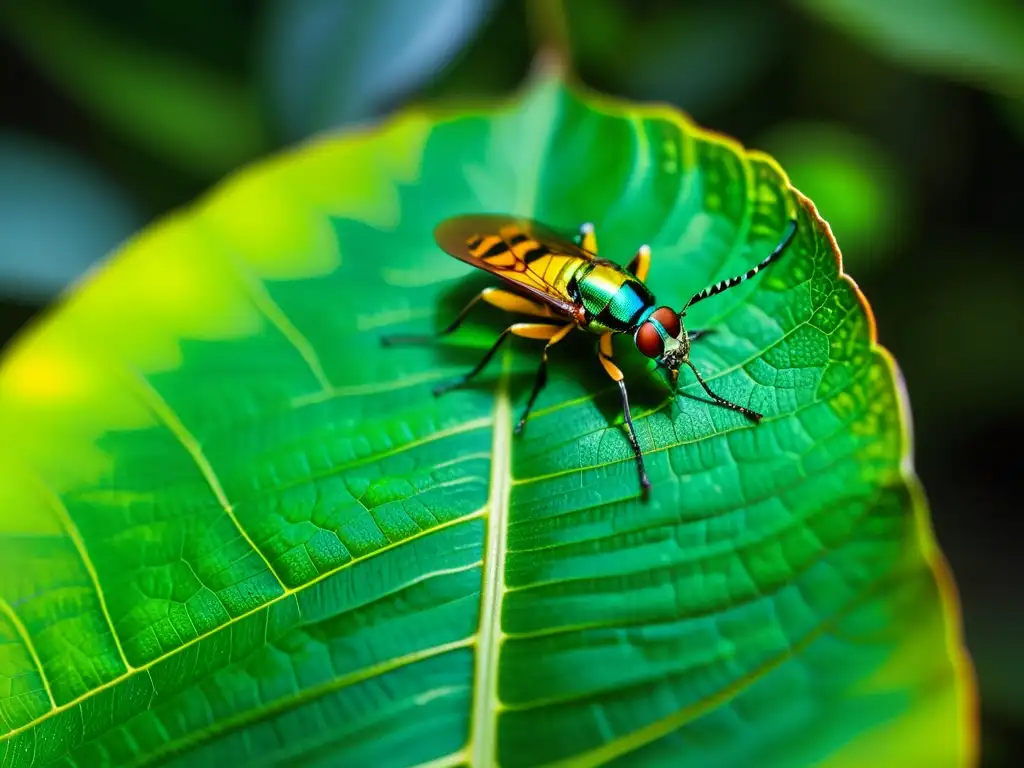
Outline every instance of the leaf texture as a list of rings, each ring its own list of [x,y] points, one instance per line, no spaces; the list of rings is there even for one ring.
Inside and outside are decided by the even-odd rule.
[[[207,764],[488,765],[605,764],[757,766],[966,763],[974,753],[971,672],[961,644],[953,586],[930,533],[925,502],[909,463],[909,415],[893,360],[877,345],[869,308],[841,268],[831,232],[771,159],[695,127],[673,110],[613,102],[543,78],[507,104],[461,112],[408,112],[374,130],[323,138],[237,174],[200,202],[140,233],[8,352],[0,377],[0,717],[2,766]],[[382,349],[379,336],[441,328],[487,279],[439,251],[430,234],[440,218],[471,210],[529,215],[567,230],[593,220],[603,255],[625,263],[645,241],[654,249],[649,283],[662,301],[677,306],[696,290],[755,264],[774,246],[790,214],[800,225],[788,255],[758,278],[691,309],[688,327],[716,330],[695,348],[694,359],[721,394],[767,414],[760,427],[707,402],[691,377],[675,399],[624,339],[618,345],[653,486],[652,500],[641,504],[616,390],[599,369],[591,338],[575,333],[552,353],[551,380],[521,437],[511,432],[537,364],[537,343],[514,342],[473,386],[435,399],[431,387],[471,366],[508,319],[485,309],[442,345]]]

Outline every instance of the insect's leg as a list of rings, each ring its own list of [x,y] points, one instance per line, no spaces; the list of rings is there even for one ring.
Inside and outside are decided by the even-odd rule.
[[[581,248],[593,254],[597,254],[597,243],[596,234],[594,226],[590,221],[581,225],[578,236],[578,243]]]
[[[559,328],[552,326],[546,326],[552,329],[552,334],[543,350],[541,362],[536,377],[534,387],[520,419],[515,429],[516,434],[521,433],[536,399],[546,383],[548,356],[549,349],[566,337],[571,330],[576,327],[573,323]]]
[[[797,223],[796,219],[791,219],[788,224],[787,229],[783,237],[770,254],[757,265],[742,274],[719,282],[702,290],[693,296],[684,307],[684,310],[690,306],[709,297],[723,292],[753,277],[778,258],[789,244],[795,234]]]
[[[512,292],[489,286],[475,296],[460,312],[448,327],[434,334],[428,335],[395,335],[381,337],[382,344],[386,346],[401,344],[418,344],[427,343],[450,334],[459,328],[474,307],[482,301],[505,311],[542,317],[553,317],[551,310],[543,304],[527,299]]]
[[[627,266],[627,270],[633,273],[641,282],[645,282],[649,271],[651,259],[651,250],[649,246],[645,244],[640,247],[632,260]]]
[[[694,342],[710,334],[714,333],[714,329],[697,329],[699,330],[688,331],[687,333],[690,343]]]
[[[483,370],[505,340],[510,334],[528,338],[549,340],[561,330],[561,326],[539,323],[516,323],[505,329],[473,369],[466,374],[448,383],[440,385],[434,389],[434,394],[439,395],[463,385]]]
[[[723,398],[713,392],[694,365],[691,360],[686,360],[687,365],[691,368],[700,384],[707,394],[718,404],[741,413],[758,424],[764,415]]]
[[[612,344],[612,333],[607,333],[602,335],[599,341],[598,352],[599,359],[608,375],[618,384],[620,390],[624,416],[628,434],[635,456],[636,463],[643,499],[648,497],[650,486],[650,482],[647,476],[642,453],[631,417],[627,392],[622,371],[612,361],[611,356],[613,351]]]

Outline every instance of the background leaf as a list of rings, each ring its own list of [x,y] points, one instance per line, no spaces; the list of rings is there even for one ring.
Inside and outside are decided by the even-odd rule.
[[[979,2],[960,2],[956,0],[889,0],[885,2],[863,2],[859,0],[798,0],[798,4],[856,37],[882,54],[1000,94],[1024,99],[1024,8],[1012,0],[983,0]]]
[[[339,3],[332,0],[278,0],[269,4],[266,22],[266,41],[263,46],[264,64],[270,99],[286,136],[293,140],[333,127],[373,117],[434,76],[455,57],[491,9],[491,0],[423,0],[413,3],[402,0],[380,0],[358,3]]]
[[[128,139],[199,175],[220,174],[255,156],[263,149],[265,137],[255,99],[245,84],[235,82],[196,63],[121,38],[92,22],[84,13],[68,4],[43,0],[39,2],[4,4],[0,9],[0,17],[14,34],[10,36],[52,79],[89,112]]]
[[[814,200],[817,207],[839,240],[844,243],[844,262],[862,273],[875,267],[890,253],[893,238],[898,237],[900,223],[904,225],[909,214],[904,182],[894,171],[892,162],[869,140],[847,129],[834,125],[794,122],[779,126],[761,139],[757,145],[772,154],[786,169],[794,185]]]
[[[79,157],[32,138],[12,133],[0,133],[0,292],[18,297],[47,300],[77,278],[92,264],[130,235],[142,222],[136,207],[119,188]]]
[[[757,1],[737,0],[722,4],[680,4],[673,14],[656,14],[639,4],[618,2],[614,0],[565,0],[574,58],[588,83],[599,80],[615,87],[615,92],[628,93],[638,98],[684,104],[691,113],[706,113],[729,103],[744,86],[763,72],[772,60],[778,46],[779,9]],[[630,62],[628,68],[621,65],[623,60]],[[624,29],[632,34],[622,35]]]
[[[692,127],[676,113],[583,97],[547,80],[500,109],[436,116],[410,111],[378,132],[325,139],[244,172],[198,205],[143,232],[59,310],[13,346],[0,374],[0,423],[8,436],[0,458],[0,755],[5,764],[267,761],[476,764],[533,765],[556,761],[707,765],[932,764],[972,756],[971,681],[949,583],[909,461],[899,382],[854,285],[841,275],[830,232],[769,158]],[[466,369],[508,319],[486,312],[438,348],[381,349],[379,335],[439,325],[487,280],[437,250],[430,233],[437,219],[469,209],[527,214],[567,229],[593,219],[605,255],[624,261],[642,241],[655,248],[650,283],[672,305],[705,284],[746,268],[776,243],[788,215],[799,215],[799,234],[786,258],[756,280],[690,312],[692,326],[716,329],[694,357],[721,393],[767,413],[759,428],[703,400],[691,379],[675,399],[624,344],[619,345],[655,492],[642,504],[615,392],[601,374],[589,339],[568,340],[524,437],[513,441],[510,424],[536,366],[536,347],[509,349],[475,387],[434,399],[431,384]]]

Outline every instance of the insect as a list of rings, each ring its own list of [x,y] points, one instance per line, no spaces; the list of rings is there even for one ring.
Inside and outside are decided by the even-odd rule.
[[[383,338],[384,344],[426,343],[455,332],[478,303],[484,302],[509,312],[540,318],[542,322],[516,322],[505,328],[475,367],[463,376],[434,388],[435,396],[462,386],[479,374],[510,335],[546,341],[531,394],[515,430],[520,433],[537,398],[546,383],[549,350],[576,328],[598,335],[597,356],[606,373],[618,384],[626,429],[634,454],[643,497],[648,497],[650,485],[632,419],[624,375],[613,361],[612,336],[630,333],[638,350],[667,371],[673,392],[677,389],[680,368],[685,364],[692,370],[698,382],[715,403],[738,412],[757,423],[763,415],[715,394],[689,358],[691,344],[707,333],[703,330],[685,331],[682,321],[689,307],[752,278],[781,255],[795,234],[797,222],[791,218],[781,240],[767,257],[744,273],[713,284],[693,295],[679,312],[658,303],[645,282],[651,262],[651,248],[643,244],[626,267],[597,256],[597,240],[593,224],[583,224],[573,239],[533,220],[504,215],[468,214],[443,220],[433,233],[439,246],[451,256],[500,277],[507,287],[486,287],[469,302],[446,328],[431,336],[392,336]]]

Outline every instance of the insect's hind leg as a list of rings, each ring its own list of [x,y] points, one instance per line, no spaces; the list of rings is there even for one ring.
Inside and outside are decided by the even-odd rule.
[[[516,434],[521,433],[524,428],[530,412],[540,392],[546,384],[547,374],[548,355],[550,348],[565,338],[572,329],[576,327],[575,324],[569,324],[564,326],[551,336],[544,348],[542,354],[541,362],[537,372],[534,386],[526,406],[515,429]]]
[[[600,337],[598,348],[598,357],[607,374],[619,385],[625,422],[627,427],[627,433],[635,455],[635,459],[641,487],[641,492],[644,499],[648,497],[651,484],[647,476],[643,456],[631,417],[627,391],[625,386],[623,373],[612,361],[611,356],[613,351],[611,333],[606,333]]]
[[[505,329],[473,369],[466,374],[448,383],[435,387],[434,394],[439,395],[464,385],[483,370],[509,335],[515,335],[526,338],[549,340],[565,330],[562,326],[540,323],[516,323]]]
[[[426,335],[394,335],[381,337],[381,342],[385,347],[402,344],[418,344],[429,343],[452,333],[458,329],[476,305],[482,301],[505,311],[541,317],[553,317],[551,310],[543,304],[530,300],[512,292],[489,286],[475,296],[469,302],[459,313],[450,325],[437,333]]]
[[[580,248],[591,253],[596,255],[598,247],[595,228],[592,222],[586,222],[580,226],[579,232],[577,236],[577,242]]]

